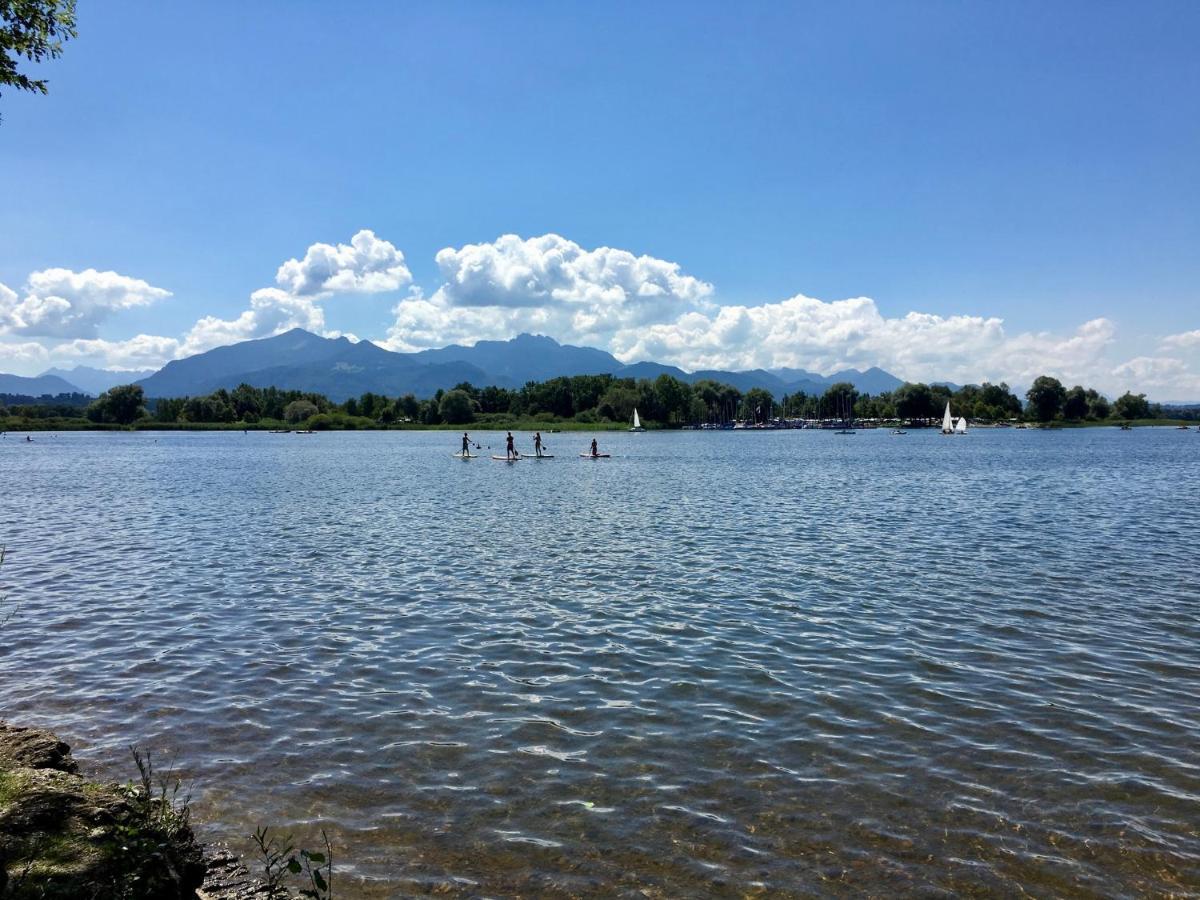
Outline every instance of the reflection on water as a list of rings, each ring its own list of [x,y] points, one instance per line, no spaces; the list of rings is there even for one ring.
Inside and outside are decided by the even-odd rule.
[[[11,550],[2,579],[19,608],[0,649],[0,715],[58,729],[92,763],[124,776],[131,739],[179,756],[211,835],[239,845],[257,823],[279,823],[307,836],[326,825],[340,845],[346,896],[381,897],[438,889],[452,896],[772,896],[826,893],[1110,896],[1200,892],[1200,610],[1195,580],[1197,437],[1170,430],[981,431],[962,440],[933,434],[703,433],[600,436],[615,458],[600,462],[575,457],[591,436],[550,435],[554,462],[455,461],[452,434],[101,434],[0,442],[0,540]]]

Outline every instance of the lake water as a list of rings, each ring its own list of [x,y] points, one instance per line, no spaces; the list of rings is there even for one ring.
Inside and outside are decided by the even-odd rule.
[[[1200,894],[1200,522],[1196,509],[1200,433],[1104,429],[1050,431],[980,430],[970,435],[792,432],[599,435],[612,460],[578,459],[590,435],[547,435],[554,461],[455,461],[453,433],[64,434],[0,440],[0,541],[10,550],[0,580],[17,612],[0,633],[0,716],[56,729],[94,769],[127,778],[130,741],[179,759],[207,834],[244,849],[256,824],[279,824],[309,842],[323,825],[335,837],[341,896],[631,897],[868,895],[1124,896]],[[480,435],[501,454],[500,435]]]

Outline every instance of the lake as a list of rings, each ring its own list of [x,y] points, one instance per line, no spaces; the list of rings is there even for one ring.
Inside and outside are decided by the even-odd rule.
[[[978,430],[966,437],[862,431],[851,437],[815,431],[599,434],[612,460],[580,460],[591,434],[546,434],[553,461],[453,460],[454,433],[76,433],[0,440],[0,543],[9,547],[0,582],[14,616],[0,631],[0,717],[54,728],[91,770],[127,779],[131,741],[179,763],[205,834],[247,852],[255,825],[277,824],[310,845],[325,826],[338,849],[339,896],[372,898],[439,891],[450,896],[600,897],[946,895],[1110,897],[1200,893],[1200,522],[1196,510],[1200,434],[1169,429],[1095,430]],[[502,435],[485,434],[482,443],[503,454]]]

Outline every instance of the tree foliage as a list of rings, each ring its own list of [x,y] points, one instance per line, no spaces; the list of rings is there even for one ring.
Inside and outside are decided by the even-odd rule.
[[[91,421],[103,423],[114,423],[127,426],[145,415],[143,387],[136,385],[115,386],[102,394],[88,407],[87,416]]]
[[[32,78],[18,71],[18,60],[22,58],[36,64],[61,56],[63,43],[76,36],[75,0],[0,0],[0,86],[10,86],[20,90],[44,94],[48,92],[47,80]]]
[[[295,424],[302,422],[318,414],[319,410],[315,403],[305,399],[298,399],[287,404],[283,411],[283,417],[287,422]]]
[[[1049,376],[1039,376],[1033,383],[1026,395],[1030,412],[1035,419],[1040,422],[1049,422],[1056,418],[1062,410],[1066,397],[1066,390],[1059,380]]]
[[[466,391],[459,389],[454,389],[444,394],[439,403],[438,409],[441,419],[448,424],[465,424],[474,421],[474,402]]]
[[[1135,395],[1128,391],[1113,403],[1113,412],[1118,418],[1131,420],[1151,417],[1151,408],[1144,394]]]

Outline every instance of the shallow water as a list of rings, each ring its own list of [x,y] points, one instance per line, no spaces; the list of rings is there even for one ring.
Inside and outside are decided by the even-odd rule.
[[[437,890],[461,897],[910,895],[1105,896],[1200,893],[1200,523],[1195,514],[1200,435],[1169,430],[978,431],[970,435],[790,432],[599,435],[612,460],[579,460],[590,435],[547,435],[555,461],[456,461],[451,433],[229,434],[72,434],[0,441],[0,541],[10,550],[0,580],[17,615],[0,631],[0,716],[57,729],[93,767],[126,778],[131,740],[179,760],[209,835],[245,849],[257,823],[280,824],[308,840],[324,825],[336,839],[342,896],[383,897]]]

